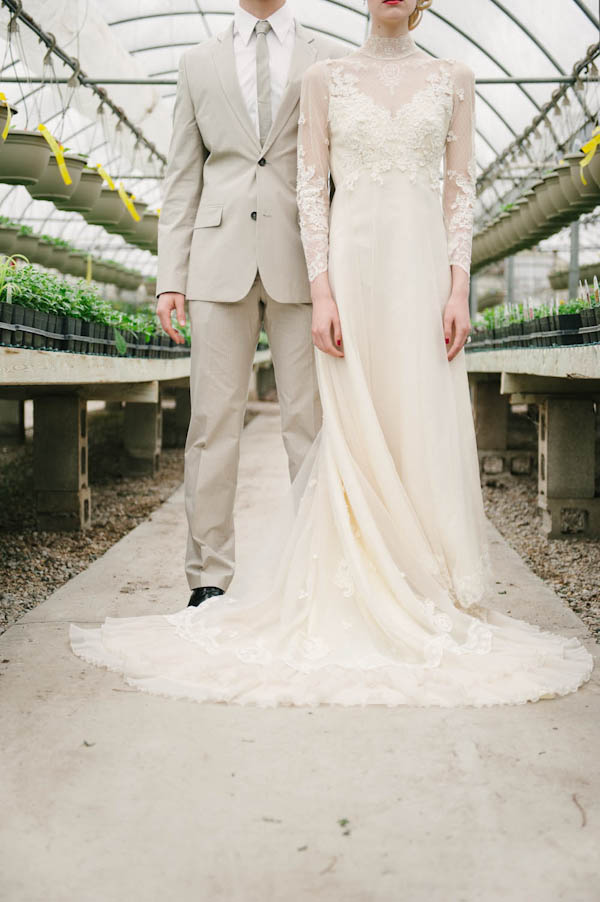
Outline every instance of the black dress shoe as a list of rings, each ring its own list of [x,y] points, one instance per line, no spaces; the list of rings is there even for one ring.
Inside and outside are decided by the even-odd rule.
[[[188,606],[198,606],[209,597],[221,595],[225,594],[220,588],[212,586],[207,586],[205,587],[198,587],[193,590],[188,603]]]

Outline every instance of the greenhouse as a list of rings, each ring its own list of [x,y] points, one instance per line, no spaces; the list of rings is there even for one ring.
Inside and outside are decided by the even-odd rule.
[[[591,0],[0,0],[0,698],[5,852],[0,896],[8,902],[69,899],[288,900],[594,902],[598,883],[598,651],[600,632],[600,7]]]

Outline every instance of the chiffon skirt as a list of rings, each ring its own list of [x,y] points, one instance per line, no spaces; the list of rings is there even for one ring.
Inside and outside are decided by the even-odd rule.
[[[107,618],[99,629],[82,629],[71,623],[69,635],[72,651],[88,662],[120,672],[130,686],[162,696],[257,706],[334,704],[348,706],[366,704],[432,706],[520,704],[572,693],[591,676],[594,660],[578,639],[553,634],[490,607],[493,587],[464,352],[448,363],[441,316],[452,286],[444,225],[436,194],[398,174],[393,194],[367,181],[350,192],[336,191],[331,212],[329,272],[341,319],[344,357],[338,360],[316,350],[324,425],[270,528],[261,555],[237,574],[226,594],[166,615]]]

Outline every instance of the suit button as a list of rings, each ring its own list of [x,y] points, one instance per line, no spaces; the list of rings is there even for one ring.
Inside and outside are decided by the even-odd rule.
[[[257,212],[255,211],[254,210],[251,214],[251,218],[254,220],[258,219],[257,218]]]
[[[266,160],[264,157],[258,161],[258,165],[263,166],[265,166],[267,161]]]

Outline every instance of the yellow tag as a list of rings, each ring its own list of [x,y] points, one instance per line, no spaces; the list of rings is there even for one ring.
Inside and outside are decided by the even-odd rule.
[[[157,216],[160,217],[161,208],[157,208],[156,213]]]
[[[119,185],[118,192],[121,199],[128,210],[133,219],[137,222],[141,218],[134,205],[132,201],[121,182]]]
[[[96,168],[98,172],[102,177],[107,184],[112,190],[116,190],[116,187],[111,177],[102,166],[101,164],[96,164]]]
[[[580,173],[581,179],[584,185],[588,184],[583,174],[583,170],[585,166],[589,165],[597,150],[598,146],[600,143],[600,125],[594,129],[593,135],[596,137],[593,137],[585,144],[580,148],[586,155],[583,160],[580,161]]]
[[[6,106],[7,112],[7,119],[4,128],[2,132],[2,140],[6,140],[7,135],[10,127],[12,116],[10,104],[8,102],[6,96],[3,92],[0,92],[0,100]]]
[[[51,148],[55,156],[59,170],[65,184],[69,185],[73,183],[65,163],[62,147],[51,134],[44,124],[38,125],[38,129],[42,134]]]
[[[91,253],[87,253],[86,272],[86,282],[89,284],[92,278],[92,257]]]

